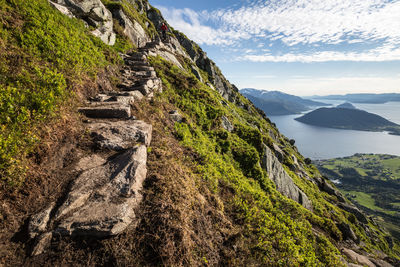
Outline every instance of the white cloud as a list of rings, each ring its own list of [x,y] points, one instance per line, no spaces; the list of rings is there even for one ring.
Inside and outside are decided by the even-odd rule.
[[[274,43],[281,42],[286,45],[284,54],[275,53],[243,56],[241,60],[280,62],[293,62],[354,61],[381,61],[400,60],[400,0],[276,0],[264,1],[259,0],[238,8],[219,9],[211,12],[196,12],[190,9],[171,9],[159,7],[172,26],[183,32],[200,44],[223,46],[233,45],[245,40],[258,40],[267,46],[272,47]],[[346,44],[354,50],[340,51],[334,49],[339,44]],[[311,47],[328,48],[323,45],[330,45],[330,51],[312,52]],[[301,46],[301,52],[294,53],[292,48]],[[360,47],[366,44],[370,44],[363,52]],[[255,43],[255,48],[261,49],[261,44]],[[373,50],[368,50],[373,46]]]
[[[365,52],[349,52],[327,51],[321,51],[307,54],[303,53],[288,53],[281,55],[273,55],[269,53],[260,55],[245,55],[237,58],[236,60],[241,61],[264,62],[301,62],[306,63],[317,62],[340,61],[352,61],[359,62],[363,61],[374,62],[380,62],[387,61],[400,60],[400,48],[397,48],[391,45],[382,46],[382,47]]]
[[[387,43],[400,44],[400,11],[400,1],[374,0],[323,0],[272,0],[270,1],[258,1],[251,6],[247,6],[236,10],[219,10],[211,13],[209,17],[219,22],[227,28],[233,28],[238,31],[243,31],[255,35],[262,33],[269,33],[273,35],[270,40],[280,40],[288,45],[307,44],[319,42],[334,44],[345,42],[350,35],[361,39],[378,40],[387,39]]]
[[[234,41],[236,40],[249,38],[249,34],[244,32],[229,31],[222,29],[215,29],[209,26],[207,26],[201,23],[202,18],[202,14],[194,11],[188,8],[182,9],[170,9],[163,7],[158,7],[169,23],[175,28],[183,32],[189,36],[193,40],[200,44],[215,45],[233,45]]]

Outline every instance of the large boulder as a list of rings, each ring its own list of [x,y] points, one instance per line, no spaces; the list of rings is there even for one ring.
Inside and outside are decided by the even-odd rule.
[[[294,200],[300,204],[304,207],[312,211],[313,209],[312,204],[305,193],[296,186],[292,179],[287,173],[282,165],[274,154],[270,148],[264,145],[264,155],[262,159],[262,167],[266,170],[268,174],[270,179],[274,182],[278,191],[287,197]]]
[[[147,149],[145,145],[141,145],[130,149],[102,165],[84,170],[72,184],[67,195],[62,200],[59,207],[55,207],[53,204],[43,211],[33,216],[29,225],[30,234],[32,237],[37,236],[36,242],[37,246],[33,249],[33,254],[40,254],[45,248],[46,243],[51,239],[49,233],[71,236],[83,236],[106,237],[116,235],[125,230],[135,219],[135,210],[142,198],[141,190],[147,173],[146,163],[147,159]]]
[[[73,16],[83,20],[90,26],[95,27],[95,30],[92,31],[92,35],[93,34],[101,39],[105,43],[109,45],[114,45],[116,40],[116,36],[113,30],[113,24],[112,15],[110,11],[106,9],[101,0],[48,0],[54,6],[61,12],[69,16]]]

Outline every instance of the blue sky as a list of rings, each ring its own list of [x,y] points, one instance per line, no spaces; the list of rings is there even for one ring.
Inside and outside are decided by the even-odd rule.
[[[183,32],[202,47],[211,59],[215,61],[229,80],[240,88],[250,87],[260,89],[277,90],[296,95],[319,95],[367,92],[369,93],[400,92],[400,0],[271,0],[267,1],[249,0],[204,0],[200,1],[178,0],[150,0],[151,4],[160,9],[166,19],[174,28]]]

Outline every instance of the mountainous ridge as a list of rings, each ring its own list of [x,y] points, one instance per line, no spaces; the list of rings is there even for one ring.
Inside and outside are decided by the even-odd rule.
[[[317,96],[313,96],[313,99],[317,99],[324,100],[322,99],[338,100],[342,100],[351,102],[356,103],[366,103],[377,104],[381,103],[381,104],[392,101],[400,101],[400,94],[396,93],[373,94],[364,93],[361,93],[359,94],[353,94],[339,95]]]
[[[345,265],[347,261],[358,261],[349,256],[343,261],[339,256],[358,252],[367,254],[369,262],[381,260],[394,261],[397,254],[384,239],[385,234],[375,225],[359,223],[353,216],[337,206],[341,202],[350,211],[356,211],[318,172],[270,122],[263,114],[237,92],[237,88],[229,83],[214,64],[196,44],[175,31],[169,42],[137,43],[154,70],[140,71],[133,69],[131,74],[124,75],[127,64],[116,51],[122,49],[141,51],[116,31],[115,47],[111,48],[99,43],[79,21],[65,18],[50,9],[46,1],[37,0],[27,3],[16,1],[6,7],[17,14],[25,12],[39,21],[34,26],[38,28],[47,16],[53,16],[72,31],[79,28],[82,41],[89,39],[87,47],[98,53],[88,52],[90,56],[97,55],[93,65],[110,69],[97,73],[99,80],[87,82],[83,87],[70,78],[63,82],[75,91],[81,90],[79,106],[87,99],[98,99],[102,102],[117,101],[126,113],[125,123],[143,121],[152,125],[152,141],[147,150],[147,177],[143,185],[143,202],[136,211],[138,220],[117,236],[103,240],[64,236],[44,237],[50,245],[35,257],[29,257],[34,240],[27,238],[24,222],[33,222],[32,218],[46,209],[48,203],[66,195],[76,178],[70,171],[86,155],[96,154],[110,162],[121,154],[97,142],[105,140],[84,133],[88,127],[77,122],[74,136],[66,128],[64,138],[61,132],[47,150],[52,153],[38,153],[27,157],[36,157],[36,168],[45,167],[39,178],[27,179],[22,188],[10,193],[3,185],[1,213],[1,260],[7,265],[22,263],[33,265],[73,263],[79,265],[279,265]],[[160,13],[145,1],[122,1],[122,11],[136,10],[135,16],[129,15],[131,24],[150,25],[143,30],[148,39],[158,39],[154,31],[163,19]],[[59,66],[61,59],[54,60],[42,44],[37,55],[40,59],[59,71],[58,76],[51,73],[47,75],[61,79],[69,70]],[[148,75],[162,79],[163,93],[147,92],[153,86],[136,84],[135,77]],[[8,73],[2,65],[0,69],[9,78],[1,81],[10,88],[19,85],[13,81],[20,79],[13,70]],[[150,97],[138,100],[133,96],[120,94],[127,88],[133,88]],[[49,40],[45,34],[39,38],[40,42],[27,42],[31,45],[22,49],[36,49],[35,43],[46,44]],[[391,258],[366,253],[372,249],[384,250]],[[104,1],[106,7],[121,11],[119,2]],[[84,123],[89,124],[97,119],[83,118]],[[71,60],[79,70],[81,60]],[[364,243],[360,249],[356,244],[361,238]],[[136,35],[136,40],[143,40],[144,36]],[[63,28],[57,27],[58,32],[63,34]],[[28,72],[35,78],[35,71]],[[33,203],[26,207],[23,203]]]
[[[287,94],[277,91],[272,91],[260,90],[249,88],[245,88],[240,90],[241,94],[248,98],[250,100],[259,108],[265,112],[266,114],[271,116],[276,115],[281,115],[298,114],[308,110],[312,107],[319,106],[328,106],[329,104],[324,103],[302,98],[297,96]]]

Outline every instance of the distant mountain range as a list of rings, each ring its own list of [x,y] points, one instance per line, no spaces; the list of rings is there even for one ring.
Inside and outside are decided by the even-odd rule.
[[[400,94],[398,93],[373,94],[368,94],[364,93],[366,94],[353,94],[339,95],[317,96],[312,96],[313,99],[317,99],[324,100],[322,99],[331,100],[341,100],[350,102],[355,103],[366,103],[379,104],[394,101],[400,101]]]
[[[324,127],[342,129],[347,129],[369,131],[388,131],[392,134],[400,135],[400,126],[378,115],[357,109],[353,105],[349,104],[353,107],[347,108],[338,107],[332,108],[320,108],[306,114],[301,117],[294,119],[307,124]]]
[[[268,116],[275,115],[283,115],[298,114],[311,109],[311,107],[324,106],[329,106],[330,104],[315,101],[288,94],[283,93],[278,91],[274,91],[260,90],[249,88],[240,89],[240,93],[246,97],[254,103],[256,107],[261,108]]]

